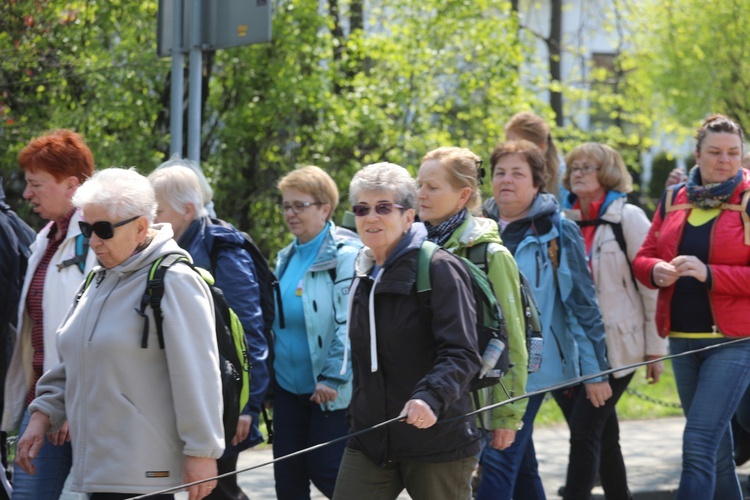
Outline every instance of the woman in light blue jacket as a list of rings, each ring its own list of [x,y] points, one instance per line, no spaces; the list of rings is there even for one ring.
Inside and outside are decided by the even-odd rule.
[[[541,369],[528,377],[527,392],[537,391],[583,375],[592,375],[608,368],[603,325],[585,255],[580,231],[574,223],[560,217],[555,197],[545,192],[545,163],[541,151],[533,143],[526,141],[510,141],[497,146],[491,156],[493,193],[499,209],[499,224],[504,245],[513,253],[519,268],[529,279],[541,312],[544,341]],[[532,437],[534,419],[544,398],[544,393],[529,398],[522,429],[517,433],[514,444],[502,451],[486,448],[482,456],[483,474],[476,499],[546,498],[538,472]],[[585,385],[589,404],[599,407],[612,395],[606,376],[590,379]]]
[[[278,253],[276,269],[281,295],[275,324],[273,401],[274,405],[274,457],[280,457],[320,443],[344,436],[348,430],[344,419],[351,397],[351,365],[341,367],[345,359],[348,296],[354,273],[354,261],[361,245],[355,233],[335,226],[331,219],[339,200],[338,191],[333,180],[321,168],[310,166],[293,171],[277,183],[283,199],[281,207],[286,223],[296,240]],[[275,462],[276,493],[280,500],[305,498],[310,496],[310,480],[325,496],[332,497],[345,442],[336,443],[300,456]]]

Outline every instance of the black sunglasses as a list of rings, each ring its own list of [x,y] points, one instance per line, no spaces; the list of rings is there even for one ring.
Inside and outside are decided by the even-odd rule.
[[[362,217],[366,216],[370,213],[370,209],[374,208],[376,213],[380,215],[386,215],[390,214],[393,210],[395,208],[402,210],[407,208],[403,206],[395,203],[386,202],[377,204],[373,207],[369,205],[363,204],[357,204],[352,206],[352,211],[356,217]]]
[[[110,239],[114,236],[114,229],[134,221],[138,219],[141,216],[136,216],[131,218],[114,224],[108,221],[99,221],[93,224],[88,223],[83,221],[79,221],[79,225],[81,232],[85,238],[91,238],[92,232],[95,234],[101,239],[105,240]]]

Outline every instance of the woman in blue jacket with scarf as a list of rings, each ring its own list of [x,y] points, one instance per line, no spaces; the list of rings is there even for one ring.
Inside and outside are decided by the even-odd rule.
[[[493,183],[493,194],[499,209],[499,224],[504,245],[513,253],[519,268],[529,279],[540,308],[545,340],[540,370],[528,375],[527,392],[537,391],[581,376],[592,375],[608,368],[603,325],[585,255],[580,231],[574,223],[560,217],[556,197],[545,192],[545,160],[539,148],[531,142],[521,140],[502,143],[493,150],[490,160]],[[544,393],[530,397],[523,420],[523,428],[517,433],[514,443],[503,451],[486,448],[482,456],[483,474],[476,499],[546,498],[539,475],[532,437],[534,419],[544,399]],[[612,394],[606,376],[586,381],[587,404],[601,407]]]
[[[354,261],[361,245],[355,233],[335,226],[331,220],[339,201],[338,189],[329,175],[317,166],[307,166],[291,172],[279,181],[278,187],[282,195],[281,209],[286,223],[295,240],[277,255],[276,269],[281,293],[281,304],[274,327],[276,335],[274,347],[274,459],[311,446],[345,436],[349,430],[344,417],[352,395],[351,364],[344,366],[348,294],[354,275]],[[345,443],[341,441],[300,456],[274,462],[277,498],[281,500],[309,498],[311,481],[327,498],[332,496]]]

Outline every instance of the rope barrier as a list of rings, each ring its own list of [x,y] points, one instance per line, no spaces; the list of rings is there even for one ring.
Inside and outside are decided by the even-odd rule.
[[[510,398],[504,401],[483,407],[460,416],[438,421],[436,425],[470,417],[534,396],[577,385],[621,371],[632,369],[667,360],[729,346],[733,344],[750,340],[749,336],[677,354],[667,355],[656,359],[645,361],[607,370],[573,379],[541,389]],[[206,479],[151,493],[133,497],[129,500],[138,500],[150,498],[155,496],[173,493],[183,490],[192,486],[257,469],[290,458],[360,435],[396,422],[405,420],[405,417],[400,415],[370,427],[327,442],[323,443],[259,464]]]

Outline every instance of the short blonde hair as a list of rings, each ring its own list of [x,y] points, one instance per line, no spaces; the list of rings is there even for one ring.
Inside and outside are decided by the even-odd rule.
[[[482,159],[470,150],[465,148],[453,147],[441,147],[427,153],[422,159],[422,163],[433,160],[439,161],[447,170],[449,182],[454,189],[459,190],[467,187],[471,189],[471,194],[466,204],[467,209],[471,212],[477,211],[481,206],[481,194],[478,189],[479,169],[482,163]]]
[[[294,189],[313,196],[317,202],[330,205],[331,209],[328,219],[331,219],[339,203],[339,191],[333,179],[323,170],[316,166],[306,166],[297,169],[291,172],[280,179],[277,184],[277,188],[283,192],[289,189]]]
[[[620,154],[614,149],[606,144],[589,142],[578,146],[566,155],[565,159],[567,167],[563,175],[562,184],[567,190],[571,189],[570,179],[571,175],[570,165],[574,162],[579,160],[588,159],[596,163],[599,168],[597,172],[597,179],[600,185],[607,191],[616,191],[624,193],[632,193],[632,176],[628,171]]]

